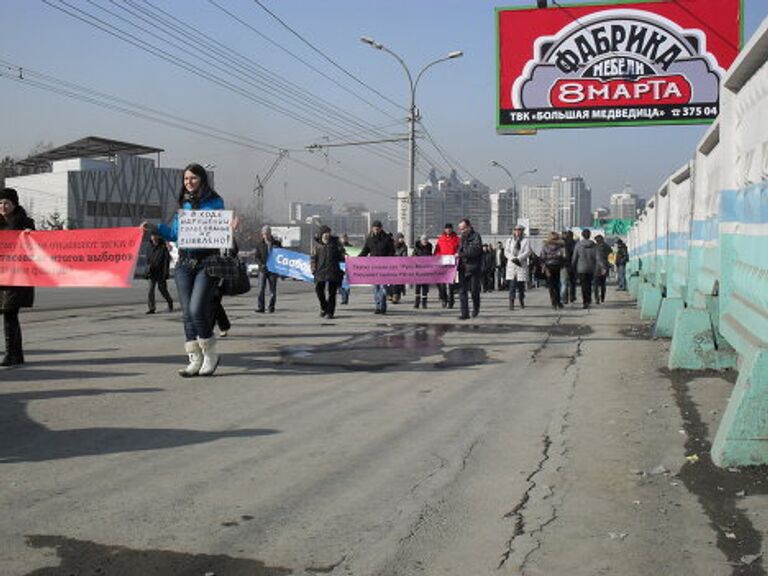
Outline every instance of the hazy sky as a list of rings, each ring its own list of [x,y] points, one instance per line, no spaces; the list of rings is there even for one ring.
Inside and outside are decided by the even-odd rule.
[[[428,156],[419,158],[418,182],[434,163],[440,173],[455,164],[461,177],[475,176],[494,189],[508,186],[504,173],[488,166],[491,159],[503,162],[514,174],[536,167],[536,176],[526,176],[522,183],[545,183],[555,174],[582,175],[592,187],[596,205],[629,182],[640,195],[652,194],[669,174],[688,160],[707,126],[549,130],[533,136],[498,136],[495,131],[495,7],[533,5],[533,0],[509,0],[502,4],[481,0],[283,0],[259,0],[268,9],[330,59],[320,55],[251,0],[0,0],[0,64],[25,67],[23,83],[0,77],[0,155],[24,156],[37,141],[49,141],[58,146],[91,134],[164,148],[161,164],[180,167],[192,161],[215,164],[217,190],[227,199],[245,202],[251,197],[255,174],[265,174],[278,147],[291,150],[266,186],[265,208],[277,220],[286,219],[286,200],[360,202],[394,213],[394,193],[407,185],[405,144],[331,148],[325,153],[304,151],[312,143],[383,139],[406,134],[407,83],[396,60],[358,41],[368,35],[399,53],[413,70],[454,50],[464,50],[465,57],[435,66],[423,78],[416,97],[426,127],[448,161],[424,137],[418,143]],[[142,105],[152,121],[68,98],[61,91],[84,95],[80,88],[66,87],[61,80],[125,100],[110,105],[133,110]],[[768,14],[768,0],[745,0],[745,42]],[[58,6],[128,39],[131,44],[65,13]],[[42,83],[57,92],[35,88],[30,82]],[[19,73],[4,65],[2,74]],[[197,132],[181,130],[179,123]]]

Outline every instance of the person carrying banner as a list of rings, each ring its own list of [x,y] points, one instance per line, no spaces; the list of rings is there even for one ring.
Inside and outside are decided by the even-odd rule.
[[[381,221],[377,220],[372,223],[371,230],[360,253],[360,257],[371,256],[394,256],[395,252],[394,243],[391,235],[384,231]],[[387,286],[382,284],[373,285],[374,300],[375,304],[375,314],[386,314],[387,306]]]
[[[3,316],[5,343],[5,354],[0,362],[0,366],[7,367],[24,364],[22,334],[19,319],[20,308],[31,308],[34,303],[34,288],[30,286],[0,286],[0,311]],[[20,206],[17,191],[11,188],[4,188],[0,193],[0,230],[15,230],[27,232],[35,229],[35,223],[27,214],[24,208]]]
[[[270,226],[264,225],[261,230],[261,236],[255,247],[255,260],[259,265],[259,287],[258,291],[256,312],[261,313],[268,311],[270,314],[275,312],[278,275],[270,271],[267,265],[270,253],[275,248],[282,247],[281,241],[273,236]],[[266,287],[269,286],[270,296],[268,304],[265,306]]]
[[[219,249],[180,249],[178,261],[174,273],[178,296],[182,310],[185,338],[185,349],[189,358],[189,364],[178,372],[181,377],[212,376],[219,365],[220,357],[217,351],[211,318],[211,308],[215,289],[220,280],[221,270],[217,270],[220,253]],[[184,169],[182,185],[178,197],[179,208],[186,210],[224,210],[224,200],[210,187],[205,169],[200,164],[190,164]],[[176,241],[179,233],[179,217],[177,213],[170,225],[162,224],[158,226],[147,222],[141,223],[144,229],[158,234],[168,241]],[[237,220],[233,218],[232,226],[237,228]]]
[[[147,264],[147,269],[146,276],[149,281],[148,302],[148,309],[146,314],[153,314],[156,312],[155,301],[155,289],[156,285],[162,297],[166,300],[169,312],[173,311],[173,301],[167,287],[167,279],[169,275],[171,256],[166,243],[164,239],[156,234],[151,234],[146,254]]]
[[[452,223],[446,223],[443,232],[437,241],[433,255],[455,256],[457,255],[460,242],[458,235],[454,231]],[[439,297],[443,308],[453,308],[455,300],[455,282],[448,284],[438,284]]]
[[[315,281],[315,291],[319,301],[321,310],[320,316],[329,319],[333,319],[335,314],[336,300],[336,293],[343,279],[344,273],[339,265],[345,261],[345,250],[339,238],[331,234],[331,228],[327,226],[322,226],[318,235],[314,238],[311,253],[311,268]]]
[[[398,232],[394,237],[394,255],[398,257],[408,257],[408,248],[405,240],[404,233]],[[406,293],[406,286],[403,284],[398,284],[394,285],[389,285],[387,290],[388,292],[389,300],[393,303],[399,303]]]
[[[506,276],[509,288],[509,310],[515,310],[515,299],[516,293],[519,298],[521,308],[525,308],[525,289],[528,278],[529,258],[531,254],[531,250],[529,241],[525,234],[525,227],[519,224],[514,227],[513,236],[507,239],[505,245],[505,255],[507,258],[507,267]]]
[[[348,305],[351,288],[342,284],[339,288],[340,300],[340,305]],[[349,240],[348,233],[343,233],[340,239],[342,245],[346,252],[346,248],[353,247]]]
[[[483,269],[482,265],[483,255],[482,240],[480,236],[473,228],[469,219],[465,218],[459,222],[460,242],[458,250],[458,266],[461,313],[458,319],[463,320],[469,319],[469,294],[471,291],[472,301],[472,317],[478,317],[480,308],[480,297]]]
[[[433,247],[426,234],[422,234],[419,240],[415,245],[413,251],[413,256],[431,256],[433,251]],[[429,284],[418,284],[415,288],[415,299],[414,308],[418,309],[420,306],[425,309],[427,309],[427,302],[429,290]]]

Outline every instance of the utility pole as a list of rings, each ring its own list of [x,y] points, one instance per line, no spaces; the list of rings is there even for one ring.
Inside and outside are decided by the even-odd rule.
[[[254,192],[256,196],[258,221],[261,226],[264,222],[264,187],[266,184],[274,174],[277,168],[284,158],[288,157],[288,151],[281,149],[277,156],[264,175],[262,179],[257,173],[255,180]]]
[[[445,57],[436,60],[424,66],[416,76],[415,80],[404,60],[397,54],[382,44],[368,37],[360,37],[362,42],[374,48],[388,53],[399,62],[406,74],[409,83],[410,93],[410,105],[408,111],[409,135],[408,187],[408,195],[405,237],[406,245],[414,246],[416,237],[415,230],[415,216],[414,212],[415,194],[415,169],[416,157],[415,134],[415,125],[420,116],[416,103],[416,89],[421,78],[426,71],[436,64],[464,56],[462,51],[452,51]]]

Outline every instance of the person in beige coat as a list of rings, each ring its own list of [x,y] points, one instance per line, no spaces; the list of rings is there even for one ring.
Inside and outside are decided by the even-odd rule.
[[[521,309],[525,307],[525,287],[527,282],[528,276],[529,259],[531,254],[531,250],[529,241],[525,234],[525,230],[522,225],[518,225],[514,228],[512,237],[506,239],[504,252],[507,259],[506,276],[509,288],[509,309],[514,310],[515,295],[518,294]]]

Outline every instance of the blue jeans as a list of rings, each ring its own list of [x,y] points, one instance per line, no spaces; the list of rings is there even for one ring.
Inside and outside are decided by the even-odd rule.
[[[262,269],[259,276],[259,286],[257,300],[257,310],[262,313],[265,309],[265,300],[267,285],[269,288],[270,296],[267,305],[267,309],[273,313],[275,309],[278,276],[275,274]]]
[[[626,290],[626,264],[617,264],[616,266],[617,282],[618,286],[617,287],[618,290]]]
[[[374,285],[373,287],[374,299],[376,310],[383,311],[385,312],[387,308],[387,285]]]
[[[178,296],[182,310],[184,329],[186,341],[193,341],[198,338],[209,339],[213,334],[211,318],[211,310],[213,295],[218,279],[209,276],[201,265],[193,265],[188,262],[181,261],[177,266],[174,273]]]
[[[350,289],[349,287],[345,288],[344,287],[340,287],[339,289],[339,293],[341,298],[341,303],[344,304],[348,304],[349,300],[350,293]]]

